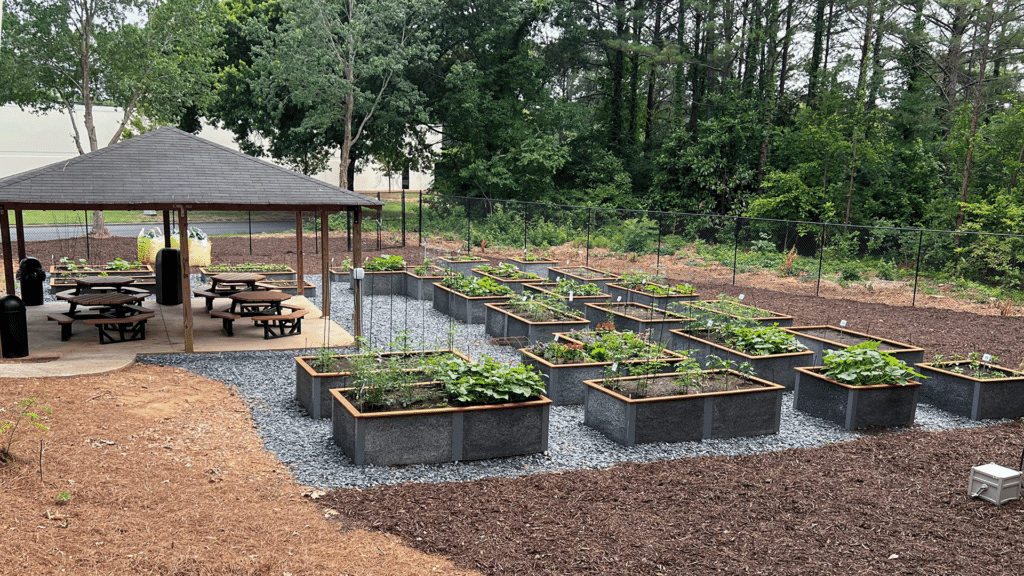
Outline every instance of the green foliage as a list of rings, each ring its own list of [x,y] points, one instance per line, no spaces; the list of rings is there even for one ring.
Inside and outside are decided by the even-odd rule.
[[[134,268],[138,268],[142,266],[142,263],[137,261],[133,262],[129,262],[120,258],[115,258],[115,260],[107,263],[106,268],[108,270],[121,271],[130,270]]]
[[[208,272],[221,273],[228,273],[232,272],[247,273],[282,272],[288,272],[292,270],[289,266],[281,264],[257,263],[245,263],[241,264],[217,264],[205,267]]]
[[[838,382],[854,386],[891,385],[906,385],[913,377],[924,378],[905,363],[878,349],[880,341],[867,341],[843,350],[833,350],[826,352],[823,361],[825,367],[824,376]]]
[[[369,272],[392,271],[403,271],[406,265],[402,256],[396,255],[381,255],[366,263],[364,267],[365,271]]]
[[[644,217],[640,219],[634,218],[629,218],[619,222],[602,227],[595,235],[594,245],[622,253],[629,253],[646,254],[653,251],[658,235],[657,223]]]
[[[432,378],[440,381],[446,392],[454,401],[463,404],[487,404],[521,402],[539,397],[545,390],[543,379],[532,367],[520,365],[512,366],[498,362],[483,355],[478,363],[467,362],[459,358],[452,358],[432,364],[430,372]]]
[[[470,297],[495,296],[506,296],[515,293],[512,289],[507,286],[487,277],[472,278],[459,274],[447,275],[442,281],[443,286]]]
[[[474,270],[483,273],[507,279],[517,280],[534,279],[539,279],[539,276],[533,273],[520,271],[513,263],[503,262],[496,267],[491,266],[486,264],[475,267]]]
[[[589,283],[581,283],[573,279],[565,277],[560,277],[557,281],[555,286],[550,289],[552,293],[568,297],[570,293],[576,296],[595,296],[601,293],[599,285]]]
[[[425,277],[426,276],[440,276],[442,275],[436,267],[433,261],[425,257],[423,263],[413,269],[413,273],[417,276]]]
[[[14,444],[26,438],[33,433],[46,433],[49,429],[43,422],[43,416],[51,413],[50,409],[40,404],[40,399],[33,397],[29,397],[16,402],[13,414],[7,417],[11,419],[0,420],[0,463],[5,463],[13,461],[13,455],[11,451]]]
[[[748,354],[757,356],[798,352],[807,349],[795,337],[777,326],[750,326],[739,323],[728,323],[717,326],[717,334],[730,347]]]

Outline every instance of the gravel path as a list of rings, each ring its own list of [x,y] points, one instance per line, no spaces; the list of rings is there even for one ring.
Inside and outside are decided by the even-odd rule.
[[[469,462],[387,467],[355,466],[332,441],[330,419],[312,421],[295,399],[295,351],[177,355],[151,355],[140,357],[140,362],[181,367],[236,387],[247,401],[267,449],[290,467],[301,484],[323,488],[359,488],[396,483],[462,481],[491,477],[513,477],[547,472],[606,468],[618,462],[644,462],[700,456],[752,454],[804,447],[814,447],[849,440],[861,436],[792,409],[792,392],[784,396],[780,434],[759,437],[623,447],[584,425],[582,406],[551,407],[548,451],[544,454]],[[407,336],[417,349],[446,348],[449,341],[475,360],[485,354],[503,362],[519,362],[519,355],[512,347],[489,345],[483,325],[464,325],[434,311],[430,303],[399,297],[374,296],[365,298],[364,329],[374,347],[387,347],[398,331],[407,331]],[[972,422],[925,404],[918,405],[915,428],[930,430],[973,427],[995,423],[991,421]],[[350,329],[347,320],[352,316],[352,294],[345,283],[332,284],[332,317]],[[320,275],[306,277],[320,289]]]

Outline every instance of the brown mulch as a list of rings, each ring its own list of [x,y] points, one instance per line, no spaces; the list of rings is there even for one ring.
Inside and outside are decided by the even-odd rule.
[[[483,572],[489,574],[635,574],[728,573],[801,574],[967,574],[1016,573],[1024,542],[1019,530],[1020,500],[998,507],[966,497],[969,467],[991,461],[1015,468],[1023,444],[1021,422],[968,430],[888,433],[835,445],[750,456],[697,458],[648,464],[623,464],[610,469],[438,485],[403,485],[364,490],[337,490],[313,505],[279,462],[262,450],[243,402],[221,384],[171,368],[140,366],[111,375],[65,379],[0,380],[0,408],[28,396],[47,394],[52,408],[40,480],[36,439],[16,444],[17,463],[0,466],[0,573],[279,574],[403,574]],[[741,275],[735,287],[724,270],[670,265],[668,278],[695,283],[704,298],[744,293],[746,304],[796,316],[798,325],[831,324],[846,319],[851,329],[924,347],[927,355],[988,351],[1013,368],[1024,359],[1022,316],[1000,316],[993,306],[943,298],[922,298],[911,308],[905,292],[825,285],[820,298],[808,293],[806,283],[764,275]],[[282,262],[294,266],[295,238],[287,235],[255,238],[250,256],[248,237],[213,238],[214,262]],[[91,240],[92,262],[133,257],[135,239]],[[85,257],[66,241],[30,244],[29,253],[48,263],[51,254]],[[594,256],[590,265],[616,271],[653,264]],[[320,272],[311,235],[305,245],[307,272]],[[422,248],[384,249],[418,263]],[[347,257],[342,236],[331,241],[336,263]],[[575,247],[554,249],[561,260],[578,258]],[[55,502],[59,491],[72,493],[68,505]],[[511,255],[487,250],[494,262]]]

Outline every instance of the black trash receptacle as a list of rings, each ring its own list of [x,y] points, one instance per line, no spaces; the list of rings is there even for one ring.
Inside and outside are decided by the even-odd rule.
[[[21,358],[29,355],[26,308],[21,299],[13,294],[0,298],[0,350],[3,358]]]
[[[183,300],[181,280],[182,272],[179,249],[163,248],[157,252],[155,264],[155,273],[156,283],[155,292],[157,303],[163,305],[180,305]]]
[[[38,259],[32,257],[28,257],[21,260],[19,268],[16,275],[21,285],[21,298],[25,306],[37,306],[43,304],[43,286],[46,276],[41,263]]]

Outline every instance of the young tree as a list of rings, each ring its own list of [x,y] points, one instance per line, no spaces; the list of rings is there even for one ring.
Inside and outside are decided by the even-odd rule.
[[[37,112],[60,109],[71,119],[72,136],[80,155],[101,148],[94,120],[95,104],[115,105],[123,113],[111,139],[103,145],[117,143],[138,115],[158,124],[177,120],[188,106],[203,105],[211,92],[214,45],[220,32],[221,8],[215,0],[12,0],[7,9],[19,25],[4,36],[4,61],[10,56],[19,62],[18,67],[0,67],[0,103],[12,102]],[[94,234],[108,234],[101,213],[95,212]],[[82,105],[81,126],[75,106]],[[125,23],[141,17],[142,23]]]

